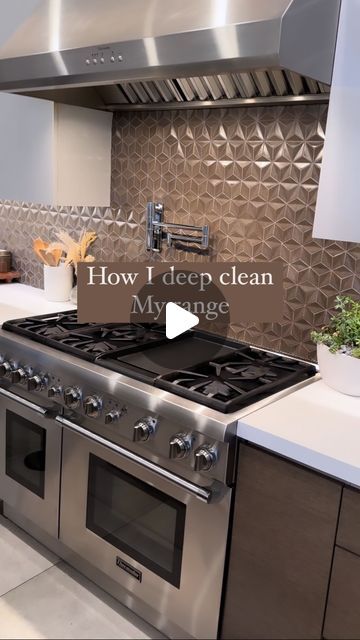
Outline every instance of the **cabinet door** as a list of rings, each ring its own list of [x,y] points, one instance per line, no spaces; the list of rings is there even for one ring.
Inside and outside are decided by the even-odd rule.
[[[228,578],[226,589],[223,624],[221,637],[239,639],[294,639],[321,638],[323,620],[335,538],[337,518],[340,504],[341,487],[338,483],[283,459],[244,444],[240,450]]]
[[[55,182],[54,169],[54,111],[52,102],[12,94],[0,93],[0,200],[13,200],[32,203],[53,203]]]
[[[352,488],[346,487],[343,492],[337,537],[337,545],[355,553],[360,556],[360,492],[357,490]]]
[[[335,553],[329,595],[325,620],[324,633],[324,638],[330,640],[337,639],[358,640],[360,636],[360,558],[352,553],[337,547]]]
[[[55,144],[56,158],[56,204],[63,206],[110,206],[112,125],[113,114],[97,110],[67,105],[55,104],[56,122],[56,140]]]
[[[110,206],[111,164],[112,114],[93,109],[57,104],[47,100],[4,93],[0,93],[0,200],[9,200],[54,206]]]

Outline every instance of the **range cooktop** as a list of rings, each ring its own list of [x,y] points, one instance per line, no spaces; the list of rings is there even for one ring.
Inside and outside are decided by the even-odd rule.
[[[39,316],[5,322],[1,328],[21,335],[36,342],[76,356],[99,365],[225,413],[233,412],[315,375],[317,371],[316,366],[278,354],[273,354],[245,344],[227,340],[206,332],[190,331],[171,341],[166,338],[165,326],[154,324],[78,324],[76,312],[69,312]]]

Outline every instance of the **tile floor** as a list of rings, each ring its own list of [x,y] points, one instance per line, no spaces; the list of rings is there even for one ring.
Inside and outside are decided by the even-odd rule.
[[[8,639],[86,639],[122,639],[164,638],[165,637],[61,560],[5,518],[0,515],[0,639]]]

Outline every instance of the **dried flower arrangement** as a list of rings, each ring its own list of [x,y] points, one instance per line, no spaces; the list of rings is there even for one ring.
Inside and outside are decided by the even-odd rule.
[[[76,273],[77,271],[77,266],[79,262],[92,262],[96,259],[91,255],[87,255],[89,247],[94,243],[97,238],[96,233],[91,231],[84,231],[80,237],[79,241],[75,241],[66,231],[61,231],[56,234],[59,240],[49,244],[44,242],[39,238],[34,241],[33,245],[36,255],[46,264],[53,266],[57,266],[63,258],[65,265],[73,265]]]

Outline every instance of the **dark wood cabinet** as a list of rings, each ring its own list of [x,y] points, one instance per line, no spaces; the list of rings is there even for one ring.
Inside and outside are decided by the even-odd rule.
[[[225,639],[303,639],[321,638],[329,579],[342,489],[341,484],[274,455],[246,444],[240,445],[238,473],[235,497],[234,519],[221,637]]]
[[[324,637],[328,640],[353,640],[359,640],[360,634],[360,557],[346,550],[336,547],[330,585],[329,595],[326,613],[324,629]]]
[[[360,555],[360,491],[346,487],[343,492],[337,537],[336,543],[340,546],[359,555]]]
[[[360,638],[360,507],[360,491],[345,486],[343,492],[334,559],[330,583],[329,596],[326,611],[324,630],[324,637],[329,640],[346,638],[348,640]]]

